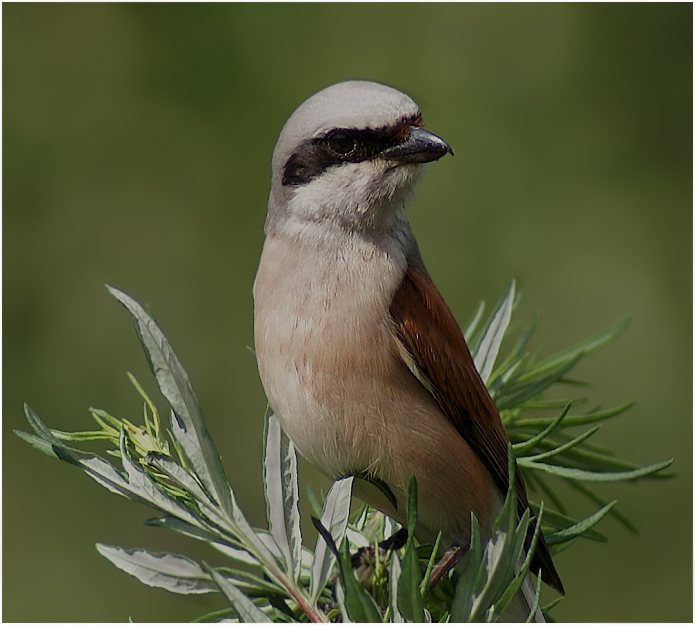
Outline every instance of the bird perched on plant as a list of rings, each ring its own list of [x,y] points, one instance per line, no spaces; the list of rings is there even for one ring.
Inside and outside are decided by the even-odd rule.
[[[265,231],[266,237],[254,288],[255,312],[255,345],[260,375],[270,406],[301,454],[328,476],[367,475],[386,484],[395,497],[396,506],[376,488],[362,481],[359,496],[403,524],[407,480],[412,473],[418,479],[418,533],[430,540],[441,530],[446,543],[466,544],[470,536],[470,516],[473,511],[487,535],[508,489],[508,439],[497,410],[480,377],[454,317],[427,273],[404,209],[425,164],[453,152],[443,139],[423,128],[421,112],[413,100],[395,89],[373,82],[351,81],[330,86],[309,98],[287,119],[272,157],[272,180]],[[539,540],[531,566],[553,588],[564,591],[543,539]],[[524,482],[517,466],[515,478],[519,515],[528,507]],[[524,618],[529,610],[527,597],[526,612],[508,613],[509,617]]]

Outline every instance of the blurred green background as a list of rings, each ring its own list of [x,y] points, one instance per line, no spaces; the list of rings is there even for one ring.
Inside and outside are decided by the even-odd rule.
[[[408,213],[430,271],[460,321],[466,320],[479,300],[495,301],[513,276],[522,291],[519,324],[541,310],[537,344],[545,354],[598,333],[630,312],[633,323],[617,342],[583,361],[577,374],[594,382],[591,399],[606,407],[636,398],[636,407],[604,428],[597,440],[642,465],[673,457],[677,479],[601,488],[641,529],[637,538],[610,518],[599,526],[611,542],[581,544],[556,558],[568,595],[552,614],[559,621],[692,621],[692,140],[692,5],[686,4],[4,4],[3,9],[4,512],[4,621],[186,621],[224,604],[217,596],[181,597],[145,587],[109,564],[94,548],[95,541],[178,552],[219,564],[223,560],[204,546],[141,524],[152,512],[110,494],[75,469],[33,451],[10,432],[24,426],[21,402],[27,401],[52,428],[90,429],[89,405],[138,420],[142,404],[124,375],[131,370],[151,392],[155,390],[127,315],[102,287],[109,282],[150,305],[188,370],[242,506],[256,525],[264,520],[260,473],[264,397],[248,345],[252,345],[252,284],[261,246],[271,150],[285,119],[308,95],[334,82],[355,77],[381,81],[408,92],[421,106],[428,126],[452,144],[457,155],[431,166]],[[302,464],[302,478],[319,487],[326,483]],[[575,502],[577,515],[592,510],[585,502]]]

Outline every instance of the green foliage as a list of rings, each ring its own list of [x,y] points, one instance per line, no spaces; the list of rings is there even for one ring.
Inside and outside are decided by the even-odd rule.
[[[77,466],[110,491],[153,508],[161,515],[147,522],[151,526],[166,528],[206,542],[229,558],[232,566],[214,568],[181,555],[97,544],[98,551],[114,565],[148,585],[181,594],[220,592],[229,603],[229,609],[198,619],[261,622],[335,621],[354,622],[496,621],[521,586],[530,565],[530,552],[541,531],[554,554],[581,539],[606,541],[594,526],[609,513],[632,529],[631,524],[584,482],[637,480],[646,477],[664,477],[669,461],[639,468],[588,442],[603,422],[624,412],[630,404],[607,410],[594,409],[570,415],[571,407],[585,405],[588,400],[546,400],[542,394],[554,385],[579,385],[567,375],[582,357],[610,341],[624,328],[625,322],[580,345],[538,362],[526,350],[536,322],[521,332],[507,356],[496,366],[517,300],[513,281],[484,324],[482,304],[465,330],[475,361],[501,412],[516,457],[532,492],[550,504],[530,502],[538,523],[532,525],[528,512],[517,519],[513,480],[488,542],[483,543],[475,516],[465,561],[455,569],[435,564],[437,548],[419,544],[413,532],[417,519],[417,485],[413,477],[408,485],[407,510],[408,538],[404,547],[387,540],[399,527],[381,514],[364,506],[349,517],[353,477],[335,481],[319,506],[321,519],[314,519],[320,534],[313,552],[303,546],[298,507],[297,459],[294,447],[272,415],[266,416],[263,468],[269,530],[252,528],[237,504],[185,370],[151,316],[130,297],[112,288],[109,292],[129,311],[161,392],[171,408],[166,432],[154,403],[131,375],[131,382],[144,401],[142,427],[92,408],[91,412],[101,430],[73,433],[49,429],[27,405],[24,410],[34,433],[16,433],[39,450]],[[581,521],[570,518],[551,480],[571,485],[599,508]],[[70,444],[104,439],[114,446],[108,453],[120,459],[121,469],[96,454],[79,450]],[[570,428],[599,423],[578,435],[569,433]],[[540,579],[534,589],[534,603],[539,605]]]

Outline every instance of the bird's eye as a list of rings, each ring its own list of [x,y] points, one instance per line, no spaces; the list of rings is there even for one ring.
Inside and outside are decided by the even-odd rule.
[[[338,154],[345,156],[351,153],[355,149],[356,145],[355,139],[346,133],[337,132],[330,135],[328,139],[328,144],[329,148]]]

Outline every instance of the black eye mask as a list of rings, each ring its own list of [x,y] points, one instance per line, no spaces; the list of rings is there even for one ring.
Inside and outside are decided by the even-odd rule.
[[[356,163],[376,158],[385,150],[392,147],[405,140],[411,127],[423,125],[419,115],[404,119],[396,125],[378,129],[360,129],[340,128],[332,130],[325,134],[308,140],[302,143],[286,162],[283,173],[282,186],[299,186],[307,183],[320,175],[328,168],[347,162]]]

